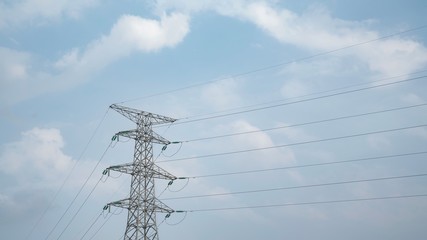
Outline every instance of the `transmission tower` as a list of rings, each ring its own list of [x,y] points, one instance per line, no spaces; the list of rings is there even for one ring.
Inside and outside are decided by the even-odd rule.
[[[124,240],[158,240],[158,233],[156,221],[156,212],[165,213],[169,215],[175,211],[167,206],[155,197],[155,179],[164,179],[173,181],[178,178],[154,164],[153,156],[153,143],[167,145],[171,143],[153,131],[152,126],[174,122],[176,119],[171,118],[114,104],[109,107],[137,124],[136,129],[118,132],[113,138],[124,137],[135,140],[134,157],[133,162],[125,164],[112,166],[106,169],[107,171],[111,170],[132,175],[131,176],[130,194],[128,198],[113,202],[107,204],[107,207],[114,206],[127,209],[128,213],[126,229],[124,236]]]

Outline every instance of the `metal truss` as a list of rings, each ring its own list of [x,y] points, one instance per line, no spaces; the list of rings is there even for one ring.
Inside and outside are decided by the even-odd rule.
[[[175,119],[114,104],[109,107],[136,123],[137,128],[132,130],[119,132],[114,136],[129,138],[135,140],[134,157],[132,163],[110,166],[106,171],[115,171],[131,175],[131,184],[129,198],[128,198],[106,204],[112,206],[128,209],[128,213],[126,229],[124,236],[124,240],[158,240],[158,234],[156,220],[156,213],[165,213],[170,214],[176,212],[156,198],[155,191],[155,179],[174,180],[178,178],[169,173],[155,164],[153,158],[153,143],[168,145],[170,142],[153,131],[151,126],[173,122],[177,120]]]

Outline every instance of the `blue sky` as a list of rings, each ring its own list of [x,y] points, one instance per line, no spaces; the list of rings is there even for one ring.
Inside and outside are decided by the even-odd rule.
[[[343,239],[424,239],[426,235],[427,205],[424,197],[299,205],[303,203],[421,195],[427,194],[427,164],[425,160],[427,143],[426,79],[427,67],[427,29],[425,23],[426,1],[341,1],[197,0],[158,1],[130,0],[120,1],[82,0],[68,1],[30,0],[0,2],[0,148],[0,231],[3,239],[92,239],[119,239],[124,234],[127,213],[118,209],[102,212],[105,203],[127,197],[130,177],[114,173],[97,184],[105,167],[132,161],[133,143],[124,139],[111,143],[111,138],[117,131],[134,128],[133,123],[107,107],[115,103],[180,119],[174,124],[157,128],[157,132],[172,141],[184,141],[182,145],[172,145],[160,155],[161,145],[153,149],[159,165],[177,176],[202,176],[212,174],[292,167],[296,168],[213,177],[200,177],[176,182],[166,191],[167,182],[156,181],[157,192],[167,205],[177,210],[194,210],[291,204],[298,205],[216,211],[199,211],[175,214],[162,223],[164,215],[158,214],[160,239]],[[172,199],[168,198],[280,188],[299,187],[294,189],[192,198]],[[248,131],[252,133],[195,141],[191,140]],[[303,186],[359,181],[360,182],[314,187]],[[203,156],[246,150],[252,151],[208,157]],[[300,166],[342,161],[347,162],[307,167]],[[87,183],[71,205],[87,178]],[[362,158],[373,158],[369,160],[348,162]],[[81,205],[81,211],[73,218]]]

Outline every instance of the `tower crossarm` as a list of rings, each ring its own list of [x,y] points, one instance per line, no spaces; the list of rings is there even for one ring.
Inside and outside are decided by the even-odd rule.
[[[151,176],[158,179],[173,180],[179,179],[178,178],[160,167],[154,164],[151,168]],[[126,164],[116,165],[106,168],[107,171],[111,171],[110,170],[119,172],[132,175],[134,174],[138,174],[140,172],[135,172],[134,167],[134,163],[128,163]]]
[[[152,169],[153,173],[153,177],[158,179],[173,180],[179,179],[177,177],[171,174],[165,170],[155,164],[154,165]]]
[[[131,130],[121,131],[115,134],[115,136],[120,136],[136,140],[141,140],[147,142],[151,142],[160,144],[164,144],[166,145],[171,144],[171,142],[153,131],[151,131],[147,133],[141,131],[137,129],[135,129]]]
[[[171,213],[175,212],[174,210],[162,202],[158,199],[156,197],[155,202],[155,204],[156,212],[167,213]]]
[[[143,118],[149,118],[152,125],[156,125],[175,122],[177,119],[172,118],[160,115],[131,108],[115,104],[114,104],[109,107],[113,109],[122,115],[134,122],[138,124]]]
[[[113,206],[121,208],[129,209],[130,207],[130,198],[125,198],[127,199],[124,199],[108,203],[107,206]]]
[[[106,168],[107,171],[111,171],[110,170],[119,172],[127,174],[133,174],[133,168],[134,164],[132,163],[128,163],[126,164],[116,165]]]
[[[171,213],[175,212],[174,210],[156,198],[154,199],[155,204],[146,209],[141,205],[131,205],[131,200],[130,198],[126,198],[124,199],[108,203],[106,206],[113,206],[126,209],[139,209],[143,211],[150,211],[162,213]]]

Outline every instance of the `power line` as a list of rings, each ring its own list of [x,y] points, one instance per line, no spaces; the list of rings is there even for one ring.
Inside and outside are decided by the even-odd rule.
[[[414,152],[404,153],[389,155],[378,156],[362,158],[353,159],[340,161],[334,161],[319,163],[307,164],[290,166],[282,167],[271,168],[240,171],[229,172],[203,175],[198,175],[190,177],[185,178],[202,178],[215,177],[235,175],[246,174],[273,171],[300,168],[312,167],[329,165],[342,164],[354,162],[368,161],[375,160],[391,158],[409,156],[427,154],[427,151],[422,151],[420,152]]]
[[[110,214],[102,224],[89,239],[90,240],[92,240],[104,226],[109,220],[113,214]]]
[[[320,201],[304,202],[294,203],[289,203],[275,204],[265,205],[247,206],[233,207],[211,208],[187,210],[187,212],[196,212],[223,211],[236,210],[247,209],[266,208],[270,208],[285,207],[292,206],[313,205],[330,204],[337,203],[341,203],[358,202],[365,201],[384,200],[399,199],[414,198],[427,197],[427,194],[415,194],[413,195],[403,195],[393,196],[375,197],[367,198],[345,199],[338,200]]]
[[[126,100],[116,104],[121,104],[125,103],[154,97],[168,94],[185,90],[206,85],[210,84],[227,79],[232,78],[238,78],[255,73],[272,69],[298,62],[309,60],[317,57],[327,55],[336,52],[370,43],[385,39],[404,34],[422,29],[427,28],[427,25],[422,25],[417,27],[391,34],[381,37],[366,41],[357,43],[327,51],[322,52],[315,54],[280,63],[263,67],[257,69],[244,72],[232,75],[229,77],[224,77],[217,79],[198,83],[179,88],[174,89],[166,91],[156,93],[149,95],[144,96]]]
[[[84,238],[87,234],[92,228],[94,225],[99,219],[102,215],[103,214],[103,210],[96,218],[85,232],[81,238],[80,239],[80,240],[84,239]]]
[[[309,122],[293,124],[284,126],[280,126],[272,128],[268,128],[264,129],[233,133],[229,134],[219,135],[214,136],[191,139],[183,141],[181,142],[186,142],[184,143],[190,142],[206,140],[228,137],[246,134],[256,133],[276,130],[294,127],[322,123],[339,120],[358,117],[371,115],[389,112],[419,107],[426,106],[427,104],[427,103],[422,103],[424,104],[419,104],[402,107],[388,109],[357,114],[350,115],[320,120]]]
[[[96,164],[89,175],[86,179],[82,186],[80,188],[78,192],[68,206],[62,215],[51,230],[45,239],[46,240],[47,240],[56,228],[66,214],[69,210],[86,185],[93,174],[101,161],[107,152],[110,147],[112,142],[110,142],[110,143],[103,153],[99,160],[98,160]]]
[[[75,213],[69,221],[63,230],[58,237],[57,240],[59,240],[64,233],[68,228],[74,220],[75,218],[86,203],[89,198],[92,194],[100,182],[101,182],[102,178],[102,176],[93,187],[83,202]]]
[[[84,238],[87,234],[92,228],[95,223],[99,220],[100,216],[101,215],[102,215],[104,211],[103,211],[98,215],[94,216],[94,219],[96,216],[96,218],[89,227],[84,234],[80,239],[80,240],[84,239]],[[110,197],[111,199],[114,195],[118,193],[118,192],[122,187],[124,185],[125,181],[122,181],[118,188],[113,192],[111,193]],[[78,236],[74,237],[74,238],[78,238],[76,237]],[[114,214],[115,210],[113,213]],[[105,216],[104,217],[105,219]]]
[[[423,70],[422,70],[414,72],[408,74],[408,73],[403,74],[390,77],[383,78],[376,80],[368,82],[353,84],[340,87],[323,91],[314,92],[298,96],[281,99],[260,103],[232,108],[215,112],[205,113],[179,118],[182,119],[191,119],[199,117],[212,115],[222,113],[233,111],[241,109],[245,109],[259,106],[268,105],[276,103],[283,102],[294,99],[297,99],[310,96],[328,93],[351,88],[361,86],[367,85],[371,85],[375,83],[383,82],[392,79],[403,77],[408,77],[408,76],[426,72],[427,70],[427,69]]]
[[[376,178],[366,179],[352,180],[336,182],[323,183],[317,184],[303,185],[297,186],[281,187],[264,189],[250,190],[234,192],[220,193],[209,194],[199,195],[195,195],[176,197],[164,198],[161,200],[173,200],[180,199],[199,198],[210,197],[230,195],[234,195],[254,193],[265,192],[278,191],[295,189],[318,187],[338,185],[357,183],[368,182],[381,181],[399,179],[421,177],[427,176],[427,173],[423,173],[421,174],[406,175]]]
[[[306,102],[327,98],[352,93],[373,89],[392,85],[421,79],[427,77],[427,75],[422,76],[410,78],[403,80],[392,82],[366,87],[350,90],[326,95],[299,100],[288,102],[261,107],[245,110],[222,114],[201,118],[191,120],[176,122],[175,125],[190,123],[194,122],[207,120],[235,115],[240,114],[252,112],[284,106],[289,105]]]
[[[193,159],[213,157],[220,156],[236,154],[265,150],[280,148],[301,145],[330,141],[343,139],[363,136],[391,132],[404,130],[416,128],[423,127],[427,126],[427,124],[423,124],[419,125],[397,128],[384,130],[367,132],[363,133],[348,135],[328,138],[301,142],[286,144],[272,146],[266,147],[256,148],[241,150],[226,152],[209,154],[205,155],[196,156],[180,158],[167,160],[157,161],[160,162],[166,162],[181,161]]]
[[[98,131],[100,127],[104,121],[108,113],[109,109],[108,107],[104,114],[88,141],[84,147],[81,153],[73,165],[70,171],[55,194],[53,198],[48,205],[36,222],[26,237],[25,240],[29,239],[29,238],[34,231],[35,229],[44,217],[48,211],[52,206],[59,194],[62,190],[64,186],[71,176],[76,167],[77,164],[83,156],[87,150],[94,137]]]

